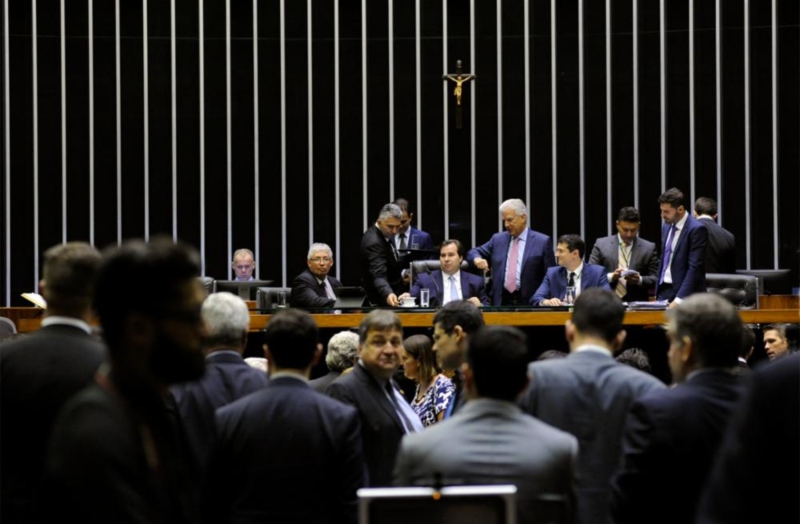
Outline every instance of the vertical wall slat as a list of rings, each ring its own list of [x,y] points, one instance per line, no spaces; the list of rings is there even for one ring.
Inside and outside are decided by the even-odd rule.
[[[62,161],[62,242],[67,243],[67,134],[66,81],[66,23],[65,0],[60,0],[60,35],[61,45],[60,49],[61,67],[61,129]]]
[[[227,262],[227,258],[233,251],[232,196],[232,124],[231,61],[231,29],[230,0],[225,0],[225,73],[226,77],[225,82],[226,112],[226,213],[227,235],[227,249],[225,255]]]
[[[308,115],[308,193],[309,205],[308,209],[309,223],[309,232],[308,230],[309,245],[314,242],[314,198],[313,193],[314,165],[313,161],[314,155],[313,128],[313,54],[312,13],[312,0],[307,0],[307,93]]]
[[[389,143],[389,197],[390,201],[395,201],[395,119],[394,96],[394,84],[395,80],[394,69],[394,5],[393,0],[388,0],[388,77],[389,121],[388,120],[389,127],[388,131]]]
[[[689,116],[690,170],[690,193],[691,205],[693,206],[696,199],[696,147],[695,138],[696,134],[695,113],[695,62],[694,58],[695,48],[695,43],[694,0],[689,0],[689,86]]]
[[[531,124],[530,113],[530,29],[530,11],[529,0],[525,0],[523,8],[524,23],[523,21],[524,35],[523,43],[524,51],[524,82],[525,88],[524,101],[525,149],[525,200],[526,204],[531,205],[531,154],[530,139],[531,133],[530,128]]]
[[[88,5],[88,85],[89,101],[88,105],[89,115],[89,210],[89,241],[93,246],[95,242],[95,168],[94,157],[95,147],[94,140],[95,136],[94,127],[94,44],[93,37],[94,33],[93,16],[93,0],[89,0]]]
[[[443,113],[443,145],[444,149],[443,156],[443,180],[444,210],[444,234],[445,238],[449,238],[449,143],[448,108],[448,93],[449,89],[448,85],[443,83],[442,93]],[[448,71],[448,12],[447,8],[448,2],[442,2],[442,63],[443,71]]]
[[[422,181],[422,131],[421,72],[421,19],[420,0],[415,0],[415,85],[416,93],[415,106],[416,128],[416,185],[417,227],[423,229]]]
[[[254,201],[256,204],[254,207],[254,254],[256,258],[256,274],[261,275],[260,232],[260,191],[260,157],[259,153],[260,143],[259,77],[259,56],[258,52],[259,42],[258,15],[258,0],[253,0],[252,8],[253,26],[253,107],[254,119],[253,123],[254,143]],[[336,218],[338,221],[338,212]]]
[[[557,45],[556,8],[557,0],[551,0],[551,116],[552,120],[551,124],[552,144],[552,193],[551,197],[552,203],[552,238],[557,240],[558,236],[557,231],[558,213],[557,190],[557,177],[558,173],[557,152],[557,79],[558,75],[557,68]],[[530,206],[530,202],[525,203]]]
[[[470,181],[471,193],[471,200],[470,204],[471,214],[471,245],[476,245],[476,190],[477,184],[476,161],[477,150],[476,147],[476,125],[478,116],[476,113],[476,102],[478,94],[478,82],[472,82],[472,94],[470,102],[470,140],[471,146],[470,157],[471,177]],[[475,43],[475,0],[470,0],[470,67],[473,74],[477,75],[477,69]]]
[[[11,305],[11,274],[10,270],[11,262],[11,213],[10,162],[10,103],[9,34],[9,15],[8,0],[4,0],[3,4],[4,38],[4,60],[3,64],[4,70],[4,149],[5,201],[4,205],[5,211],[5,265],[6,269],[5,282],[5,288],[6,292],[5,303],[7,307]]]
[[[286,221],[287,199],[287,194],[286,183],[287,179],[286,140],[286,45],[285,22],[285,0],[280,0],[280,51],[281,105],[281,209],[282,213],[281,224],[281,265],[282,285],[286,286],[287,264],[287,259],[286,255],[287,247],[287,225]]]
[[[778,130],[779,117],[778,82],[777,16],[777,0],[772,0],[771,5],[771,67],[772,121],[772,140],[773,194],[778,195],[780,191],[778,175],[779,171],[778,156],[779,141]],[[773,215],[773,233],[774,257],[773,264],[775,269],[779,269],[779,253],[780,249],[779,236],[779,224],[778,220],[779,208],[779,203],[777,199],[772,207]]]
[[[663,193],[666,189],[666,169],[667,163],[666,152],[667,128],[666,73],[666,25],[665,0],[659,0],[659,51],[660,73],[659,77],[660,85],[660,128],[661,192]]]
[[[204,0],[198,0],[198,12],[199,26],[198,30],[199,52],[199,139],[200,192],[200,242],[201,274],[205,276],[206,258],[205,254],[206,234],[205,195],[205,78],[204,65],[205,61],[204,40]]]
[[[150,232],[149,193],[150,176],[149,169],[149,88],[148,63],[149,46],[148,23],[148,0],[143,0],[142,8],[143,48],[143,104],[144,164],[144,234],[145,240],[149,240]]]
[[[723,181],[722,145],[723,141],[722,114],[722,43],[721,20],[721,0],[715,0],[715,95],[716,117],[716,175],[717,191],[716,193],[719,213],[718,222],[722,227],[724,218],[723,193],[722,187]]]
[[[367,192],[368,172],[368,138],[367,121],[368,117],[367,110],[367,0],[361,0],[361,10],[362,60],[362,199],[363,230],[366,230],[368,226],[368,196]]]
[[[638,9],[638,0],[632,0],[632,58],[633,106],[633,167],[634,207],[640,209],[639,198],[640,190],[639,188],[640,172],[639,129],[639,32]]]
[[[750,87],[750,0],[744,0],[744,99],[744,112],[745,120],[744,124],[745,144],[745,201],[746,245],[746,269],[751,269],[751,193],[751,116]]]
[[[613,169],[612,146],[613,142],[612,127],[613,122],[612,105],[612,67],[611,44],[612,18],[611,20],[611,0],[605,0],[605,45],[606,93],[606,150],[607,200],[607,222],[610,235],[613,229],[612,225],[613,215],[612,195]]]
[[[38,115],[38,20],[37,13],[38,5],[37,0],[32,0],[32,91],[33,106],[32,110],[33,146],[33,210],[34,237],[33,242],[34,254],[33,289],[38,289],[40,253],[39,242],[40,221],[39,216],[39,142]]]
[[[177,74],[176,69],[177,65],[176,48],[176,13],[175,0],[170,0],[170,60],[171,64],[170,83],[171,111],[171,158],[172,162],[171,166],[172,172],[172,220],[173,240],[178,241],[178,201],[177,166],[178,162],[177,155]]]
[[[497,176],[498,198],[498,206],[503,200],[503,169],[504,165],[503,158],[503,116],[502,112],[503,106],[502,90],[503,86],[503,78],[502,59],[503,55],[502,28],[502,0],[497,0],[496,36],[497,54],[497,140]],[[503,225],[499,218],[499,226]]]
[[[585,90],[584,49],[584,0],[578,0],[578,54],[579,98],[578,102],[579,124],[579,185],[580,229],[580,236],[585,239],[585,131]]]
[[[339,0],[334,0],[334,118],[335,122],[334,129],[335,182],[335,252],[336,272],[337,278],[340,278],[341,246],[340,232],[341,216],[341,210],[340,197],[341,193],[340,182],[340,130],[340,62],[339,29],[340,24],[339,17]]]

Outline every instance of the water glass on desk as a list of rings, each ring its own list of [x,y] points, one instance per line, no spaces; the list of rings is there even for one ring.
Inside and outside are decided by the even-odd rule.
[[[276,302],[276,306],[279,308],[286,308],[287,306],[287,293],[284,291],[278,291],[277,293]]]
[[[430,307],[430,289],[426,288],[420,289],[420,307],[425,308]]]
[[[571,286],[567,286],[566,289],[565,297],[564,298],[563,303],[567,305],[573,305],[575,300],[575,287]]]

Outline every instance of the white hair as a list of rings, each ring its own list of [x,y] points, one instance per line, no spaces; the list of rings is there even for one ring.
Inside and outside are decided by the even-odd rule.
[[[250,258],[254,260],[254,256],[253,252],[249,249],[245,248],[241,248],[241,249],[236,250],[233,255],[233,259],[231,260],[235,261],[237,257],[241,256],[242,255],[249,255]]]
[[[315,252],[319,251],[323,251],[327,253],[331,258],[333,257],[332,250],[327,244],[323,243],[313,243],[310,247],[307,255],[307,259],[310,260]]]
[[[328,368],[333,371],[341,371],[354,365],[357,359],[359,340],[358,334],[350,331],[343,331],[334,335],[329,341],[327,348],[328,350],[325,361]]]
[[[390,217],[402,220],[403,213],[400,207],[392,203],[388,203],[382,207],[377,220],[384,220]]]
[[[240,347],[243,335],[248,332],[250,324],[250,315],[246,304],[241,298],[228,292],[218,292],[210,295],[203,303],[201,313],[203,320],[209,333],[207,342],[208,347],[225,346]]]
[[[510,210],[514,211],[516,215],[528,215],[528,211],[527,207],[524,202],[520,199],[509,199],[500,204],[499,210],[501,213],[506,210]]]

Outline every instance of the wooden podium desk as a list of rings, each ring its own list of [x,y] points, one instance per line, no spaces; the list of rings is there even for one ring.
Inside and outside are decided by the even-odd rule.
[[[571,313],[564,311],[503,311],[499,308],[484,308],[484,318],[486,323],[492,325],[507,325],[523,327],[548,326],[561,326],[570,318]],[[786,323],[800,323],[800,308],[796,309],[774,309],[740,310],[739,314],[744,322],[751,324]],[[44,310],[34,307],[1,307],[0,316],[5,316],[14,321],[20,333],[30,332],[39,328]],[[366,312],[346,312],[335,314],[331,312],[312,314],[320,328],[337,328],[344,329],[358,327]],[[631,326],[654,325],[665,323],[664,311],[628,311],[625,315],[624,323]],[[397,311],[404,327],[431,327],[435,311],[431,310],[419,311],[407,311],[399,308]],[[256,332],[266,327],[271,315],[253,309],[251,313],[251,332]]]

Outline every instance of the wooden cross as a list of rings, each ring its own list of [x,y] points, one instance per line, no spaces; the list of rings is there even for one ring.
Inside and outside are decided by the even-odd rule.
[[[454,95],[456,99],[456,129],[462,129],[462,109],[461,105],[462,89],[462,85],[476,78],[476,75],[462,73],[462,64],[461,60],[457,60],[456,65],[456,74],[444,74],[442,78],[445,81],[451,81],[455,82]]]

